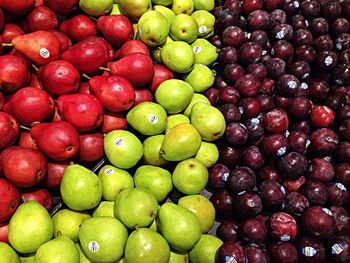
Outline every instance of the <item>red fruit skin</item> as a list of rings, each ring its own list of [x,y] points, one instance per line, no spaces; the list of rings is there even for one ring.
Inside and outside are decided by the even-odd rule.
[[[104,48],[106,53],[107,59],[109,61],[113,60],[114,58],[114,50],[110,43],[105,40],[104,38],[100,37],[88,37],[87,40],[93,41],[93,42],[101,44]]]
[[[0,242],[9,243],[8,236],[8,222],[1,224],[0,225]]]
[[[18,25],[10,23],[6,23],[2,32],[2,41],[5,43],[11,43],[13,38],[17,37],[17,36],[25,34],[25,33]]]
[[[1,0],[0,3],[0,8],[1,8],[5,9],[11,13],[18,14],[23,14],[29,11],[33,8],[35,4],[35,0]]]
[[[89,94],[93,94],[89,84],[89,82],[81,82],[79,86],[79,88],[78,93]]]
[[[33,149],[38,150],[38,148],[32,138],[30,132],[21,132],[20,137],[19,143],[18,145],[23,148]]]
[[[43,6],[44,4],[44,0],[36,0],[35,5],[35,7]]]
[[[0,91],[7,93],[12,93],[16,91],[25,85],[29,82],[30,75],[29,71],[28,66],[23,60],[16,56],[12,55],[4,55],[0,57]]]
[[[84,15],[78,15],[73,17],[62,22],[60,26],[60,31],[61,31],[71,38],[74,42],[78,42],[87,38],[91,36],[97,36],[97,29],[95,23],[88,17]]]
[[[51,190],[56,190],[60,187],[63,176],[66,169],[70,164],[67,162],[63,163],[59,162],[49,162],[48,165],[48,170],[47,175],[44,181],[45,186]]]
[[[21,89],[14,94],[11,98],[4,106],[3,110],[9,113],[15,117],[18,121],[24,125],[31,125],[35,122],[41,122],[48,119],[52,115],[54,111],[54,102],[52,98],[48,93],[43,90],[37,88],[31,87],[27,87]]]
[[[99,160],[103,157],[104,153],[103,137],[102,133],[95,133],[91,134],[86,134],[80,135],[80,145],[79,160],[82,162],[93,162]]]
[[[288,117],[286,113],[283,109],[278,109],[278,108],[268,112],[264,115],[264,120],[263,118],[265,128],[268,132],[273,133],[283,133],[287,130],[289,125],[289,121]]]
[[[305,177],[303,176],[302,176],[297,179],[293,180],[294,179],[286,179],[283,181],[283,185],[288,192],[298,192],[300,188],[306,181]]]
[[[123,130],[127,128],[127,122],[125,116],[121,113],[117,113],[107,112],[109,113],[105,113],[104,116],[103,124],[101,129],[102,133],[106,134],[111,131],[116,130]]]
[[[128,109],[133,105],[135,98],[135,91],[133,87],[128,80],[122,77],[116,76],[94,76],[89,82],[90,89],[92,90],[93,94],[97,97],[104,107],[106,109],[112,112],[119,112],[124,111]]]
[[[47,157],[57,161],[63,161],[68,160],[74,157],[79,151],[79,135],[76,129],[70,123],[63,121],[47,123],[41,123],[34,125],[31,129],[31,134],[38,147]]]
[[[34,87],[39,89],[44,90],[43,86],[41,82],[36,74],[32,74],[31,77],[29,85],[30,87]],[[38,73],[40,72],[42,68],[41,67],[38,71]]]
[[[114,57],[115,59],[119,59],[123,57],[127,56],[134,53],[142,53],[149,56],[150,54],[147,45],[140,40],[130,40],[126,42],[115,52]]]
[[[4,14],[1,8],[0,9],[0,32],[3,28],[5,23],[5,19]]]
[[[2,108],[5,102],[5,98],[3,94],[2,93],[1,91],[0,94],[0,110],[2,110]]]
[[[150,86],[150,90],[154,93],[160,84],[166,80],[171,79],[175,78],[174,77],[173,73],[169,69],[164,66],[159,64],[156,64],[153,66],[154,70],[154,76],[152,82]]]
[[[311,124],[319,128],[324,128],[332,126],[334,119],[335,115],[333,110],[330,108],[326,106],[314,106],[311,111],[310,117],[311,121]]]
[[[152,95],[150,91],[146,89],[138,89],[136,90],[135,91],[135,97],[134,106],[143,102],[152,102],[153,100],[153,99]]]
[[[63,95],[59,97],[57,103],[59,115],[63,116],[63,119],[69,122],[76,127],[78,131],[88,131],[93,130],[101,126],[103,121],[103,108],[101,102],[95,96],[88,94],[77,94]]]
[[[56,29],[58,26],[58,20],[56,14],[49,8],[45,6],[40,6],[35,8],[28,14],[26,18],[26,22],[28,26],[29,32],[32,32],[40,30],[47,30]]]
[[[9,114],[5,112],[0,112],[0,139],[1,137],[0,144],[0,150],[5,148],[12,144],[17,140],[19,133],[19,124],[17,120],[12,116]]]
[[[52,122],[63,121],[63,119],[61,115],[59,113],[58,108],[59,107],[55,106],[54,113],[52,120]]]
[[[58,30],[49,30],[49,32],[53,33],[59,40],[61,43],[61,52],[63,52],[68,49],[68,48],[72,46],[72,42],[70,38],[65,34],[62,32]]]
[[[43,188],[38,188],[40,189],[31,190],[27,192],[23,192],[20,194],[23,201],[24,199],[25,201],[25,202],[33,200],[36,201],[46,208],[48,210],[50,210],[52,208],[53,202],[53,198],[49,191],[47,189]]]
[[[292,215],[282,212],[277,212],[272,215],[270,219],[270,232],[272,237],[279,241],[287,241],[294,240],[297,235],[298,231],[298,227],[296,222]]]
[[[78,7],[78,4],[79,0],[44,0],[44,3],[53,11],[58,14],[63,15],[69,15],[75,11]]]
[[[32,149],[22,148],[18,146],[12,146],[7,148],[1,153],[0,157],[0,161],[3,173],[6,178],[11,182],[17,186],[25,188],[35,186],[46,176],[47,172],[47,161],[44,155],[40,151]]]
[[[0,191],[1,195],[0,204],[0,223],[4,223],[8,221],[15,211],[20,203],[20,195],[18,190],[14,184],[3,178],[0,178]]]

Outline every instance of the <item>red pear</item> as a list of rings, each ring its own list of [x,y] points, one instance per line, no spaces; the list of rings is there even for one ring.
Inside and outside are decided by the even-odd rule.
[[[15,211],[20,203],[20,195],[18,190],[14,184],[3,178],[0,178],[0,191],[1,195],[0,202],[0,223],[4,223],[8,221]]]
[[[63,119],[61,115],[60,115],[58,111],[58,107],[56,106],[55,105],[54,114],[52,120],[52,122],[61,121],[63,121]]]
[[[44,90],[44,88],[41,82],[38,77],[38,75],[34,74],[32,74],[31,77],[30,81],[29,86],[32,87],[38,88]],[[40,68],[38,72],[40,72],[41,68]]]
[[[140,40],[129,40],[122,45],[120,49],[115,52],[115,59],[118,59],[134,53],[142,53],[149,56],[150,55],[149,50],[146,44]]]
[[[62,32],[58,30],[52,30],[48,31],[51,32],[60,40],[61,44],[61,52],[63,52],[68,49],[68,48],[72,46],[72,42],[70,38],[65,34]]]
[[[31,136],[30,132],[21,132],[20,135],[20,139],[18,145],[23,148],[36,149],[38,149],[32,137]]]
[[[47,171],[47,162],[45,157],[40,151],[32,149],[24,148],[17,146],[12,146],[7,148],[1,153],[0,157],[0,161],[2,169],[3,174],[8,180],[14,184],[19,187],[31,187],[38,184],[46,175]]]
[[[35,5],[35,7],[37,7],[45,5],[44,2],[44,0],[36,0]]]
[[[11,13],[18,14],[23,14],[29,11],[34,8],[35,2],[35,0],[0,0],[0,8],[1,8],[5,9]]]
[[[10,23],[6,24],[5,25],[2,34],[2,39],[3,43],[11,43],[13,38],[18,37],[16,36],[24,35],[25,33],[18,25]]]
[[[144,86],[148,84],[153,80],[154,72],[152,60],[149,56],[142,53],[134,53],[122,58],[115,62],[110,62],[108,65],[111,74],[115,76],[120,76],[125,78],[135,87],[140,87]]]
[[[93,130],[97,128],[102,125],[103,119],[103,107],[100,101],[95,96],[88,94],[82,94],[78,93],[78,94],[63,95],[58,98],[57,104],[60,116],[63,116],[63,119],[69,122],[79,130],[77,131],[89,131]]]
[[[56,29],[58,26],[58,19],[55,13],[49,8],[45,6],[40,6],[35,8],[27,15],[26,20],[29,32],[32,32],[42,30],[49,30]]]
[[[48,165],[48,170],[47,175],[44,181],[46,187],[53,190],[59,189],[64,173],[66,169],[70,164],[69,162],[49,162]]]
[[[0,9],[0,32],[3,28],[5,23],[5,17],[3,12],[1,8]]]
[[[12,55],[4,55],[0,57],[0,90],[6,93],[11,93],[16,91],[25,85],[29,82],[30,74],[27,64],[23,60],[16,56]]]
[[[1,137],[0,144],[0,150],[5,148],[12,144],[17,140],[19,133],[19,124],[17,120],[12,116],[9,114],[5,112],[0,112],[0,139]]]
[[[173,73],[168,68],[164,66],[159,64],[155,64],[154,67],[154,76],[152,82],[150,86],[150,90],[155,93],[156,90],[160,84],[166,80],[171,79],[175,78],[174,77]]]
[[[152,102],[153,100],[152,95],[150,91],[146,89],[137,89],[139,90],[135,90],[135,97],[134,106],[143,102]]]
[[[39,75],[44,88],[53,96],[59,96],[65,94],[75,93],[79,89],[80,79],[80,75],[77,69],[69,62],[62,60],[57,60],[49,63],[41,68]]]
[[[102,133],[93,133],[91,134],[86,134],[80,135],[80,144],[79,161],[84,162],[94,162],[99,160],[103,157],[104,153],[104,148],[103,137]]]
[[[60,56],[61,47],[61,43],[59,39],[52,32],[44,31],[37,31],[35,32],[18,36],[13,39],[12,42],[16,50],[24,55],[29,59],[39,66],[44,65],[50,62],[50,61],[57,60]]]
[[[89,82],[90,87],[94,94],[101,102],[104,107],[108,110],[114,112],[119,112],[124,111],[130,108],[133,104],[135,97],[135,91],[132,85],[125,78],[117,76],[94,76]]]
[[[97,43],[99,43],[104,46],[105,49],[107,53],[107,57],[108,61],[110,61],[114,59],[114,52],[113,48],[110,43],[105,40],[104,38],[98,37],[89,37],[88,40],[93,41]]]
[[[22,61],[28,65],[32,64],[31,60],[26,57],[26,56],[19,52],[15,49],[12,49],[8,54],[8,55],[12,55],[17,57],[21,59]]]
[[[35,125],[31,129],[31,134],[37,145],[40,150],[48,157],[52,159],[57,161],[61,161],[68,160],[72,158],[78,153],[79,149],[79,135],[76,129],[70,123],[63,121],[47,123],[39,123]]]
[[[9,243],[8,236],[8,222],[6,222],[1,224],[0,225],[0,242],[2,242]]]
[[[5,102],[5,98],[3,94],[2,93],[1,91],[0,94],[0,109],[1,111]]]
[[[104,114],[104,120],[101,131],[102,131],[102,133],[106,134],[111,131],[115,130],[119,130],[123,129],[123,130],[127,128],[127,122],[125,116],[121,113],[113,113],[109,112]]]
[[[81,93],[88,94],[93,94],[91,90],[90,86],[88,82],[81,82],[79,87],[79,91],[77,92]]]
[[[25,201],[25,202],[33,200],[39,203],[43,206],[48,210],[49,210],[52,208],[53,202],[53,198],[49,191],[47,189],[43,188],[38,188],[40,189],[31,190],[20,193],[20,195],[23,201]]]
[[[87,38],[91,36],[97,36],[97,29],[95,23],[88,17],[84,15],[78,15],[73,17],[62,22],[60,26],[60,30],[68,36],[75,42],[78,42]]]
[[[4,104],[3,110],[9,113],[15,117],[21,124],[26,125],[31,125],[35,122],[41,122],[46,120],[53,114],[54,110],[54,102],[52,98],[46,91],[33,87],[26,87],[17,91],[5,105]]]
[[[77,9],[79,0],[44,0],[45,4],[50,8],[56,13],[62,15],[69,15],[75,11]]]

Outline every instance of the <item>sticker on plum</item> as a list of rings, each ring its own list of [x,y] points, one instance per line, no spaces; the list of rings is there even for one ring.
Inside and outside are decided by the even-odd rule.
[[[90,241],[88,245],[89,250],[92,252],[98,252],[99,250],[99,245],[97,241]]]
[[[234,257],[230,256],[226,256],[224,257],[225,263],[237,263],[236,259]]]
[[[333,245],[331,250],[332,254],[338,255],[342,253],[344,249],[344,244],[342,243],[337,243]]]
[[[332,212],[328,209],[326,208],[322,208],[322,211],[326,213],[327,215],[332,216],[333,216]]]
[[[286,242],[290,240],[290,236],[287,234],[283,234],[280,238],[280,240]]]
[[[336,187],[343,191],[346,191],[347,190],[345,186],[341,183],[338,182],[334,185],[336,185]]]
[[[221,179],[222,179],[223,182],[227,182],[229,177],[229,172],[228,174],[227,172],[223,174]]]
[[[317,253],[316,249],[312,247],[307,246],[301,249],[301,253],[307,257],[312,257]]]

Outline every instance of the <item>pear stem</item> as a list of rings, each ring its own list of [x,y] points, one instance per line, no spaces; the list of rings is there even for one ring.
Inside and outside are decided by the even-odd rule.
[[[23,203],[27,203],[27,200],[25,196],[22,196],[21,198]]]
[[[20,128],[25,130],[29,130],[31,129],[25,126],[21,125],[20,124]]]
[[[33,70],[38,71],[38,67],[35,66],[37,65],[32,64],[30,65],[35,69]]]
[[[11,43],[2,43],[2,47],[12,47],[15,46]]]
[[[105,67],[99,67],[100,70],[102,70],[110,72],[110,69]]]
[[[90,19],[94,21],[97,21],[98,19],[94,17],[90,16],[89,17]]]
[[[91,79],[91,77],[83,73],[82,76],[89,80]]]

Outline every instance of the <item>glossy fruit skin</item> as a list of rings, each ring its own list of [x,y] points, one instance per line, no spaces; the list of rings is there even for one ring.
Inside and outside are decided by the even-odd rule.
[[[237,233],[238,227],[239,225],[237,221],[233,219],[224,219],[218,227],[216,231],[216,236],[225,242],[230,241],[234,241],[234,243],[237,239]]]
[[[256,178],[255,174],[253,170],[247,167],[239,167],[233,170],[232,170],[229,176],[227,183],[228,188],[234,193],[239,193],[245,191],[249,191],[253,189],[255,187],[256,183]]]
[[[37,201],[49,211],[52,208],[53,204],[53,198],[51,194],[47,189],[43,188],[39,188],[32,191],[30,191],[22,192],[21,195],[22,200],[26,200],[24,201],[27,202],[31,200]]]
[[[273,238],[279,241],[284,241],[284,242],[288,241],[293,240],[295,239],[298,233],[298,226],[296,221],[292,215],[282,212],[276,212],[278,213],[274,213],[270,218],[270,221],[269,225],[270,229],[270,233]]]
[[[234,211],[233,207],[234,199],[231,193],[225,190],[220,190],[215,192],[214,192],[210,199],[210,200],[213,204],[214,205],[217,217],[223,219],[228,218],[232,218]]]
[[[282,242],[280,243],[271,243],[268,247],[269,254],[271,259],[271,262],[275,263],[280,262],[293,263],[297,263],[298,261],[298,252],[296,248],[292,243],[286,242]]]
[[[326,208],[319,206],[313,206],[308,208],[302,216],[302,226],[306,233],[318,238],[328,238],[333,235],[336,229],[335,220],[331,212]]]
[[[300,259],[307,263],[316,262],[326,262],[326,250],[323,242],[317,238],[311,237],[305,236],[307,237],[301,237],[298,242],[299,255]]]
[[[12,116],[9,114],[5,112],[0,112],[0,135],[2,139],[0,145],[0,149],[3,149],[9,146],[15,142],[18,137],[19,133],[19,124],[17,120]]]
[[[284,155],[279,159],[277,163],[277,167],[279,172],[284,175],[285,178],[293,179],[297,179],[301,176],[305,174],[308,168],[308,165],[307,160],[304,156],[299,153],[295,152],[289,152]]]
[[[7,180],[3,178],[0,178],[0,191],[3,195],[3,198],[1,198],[0,207],[0,212],[1,210],[0,217],[0,223],[4,223],[8,220],[9,220],[17,208],[20,203],[20,195],[18,190],[16,186]]]
[[[267,229],[266,224],[255,218],[249,218],[244,220],[243,220],[240,225],[238,230],[239,234],[242,239],[252,243],[262,243],[266,240],[268,230]]]
[[[227,262],[227,259],[233,259],[238,263],[245,263],[245,259],[246,259],[243,247],[237,243],[232,241],[228,241],[223,244],[222,244],[217,253],[216,260],[216,262],[220,263],[224,263]]]
[[[263,206],[262,201],[259,195],[255,192],[251,191],[247,191],[239,194],[237,196],[234,203],[235,211],[240,211],[239,216],[243,218],[246,218],[255,216],[259,214],[262,210]]]
[[[285,190],[283,186],[277,182],[272,180],[267,180],[263,182],[262,182],[259,187],[259,191],[264,207],[274,208],[278,208],[279,207],[283,204],[285,197]]]

